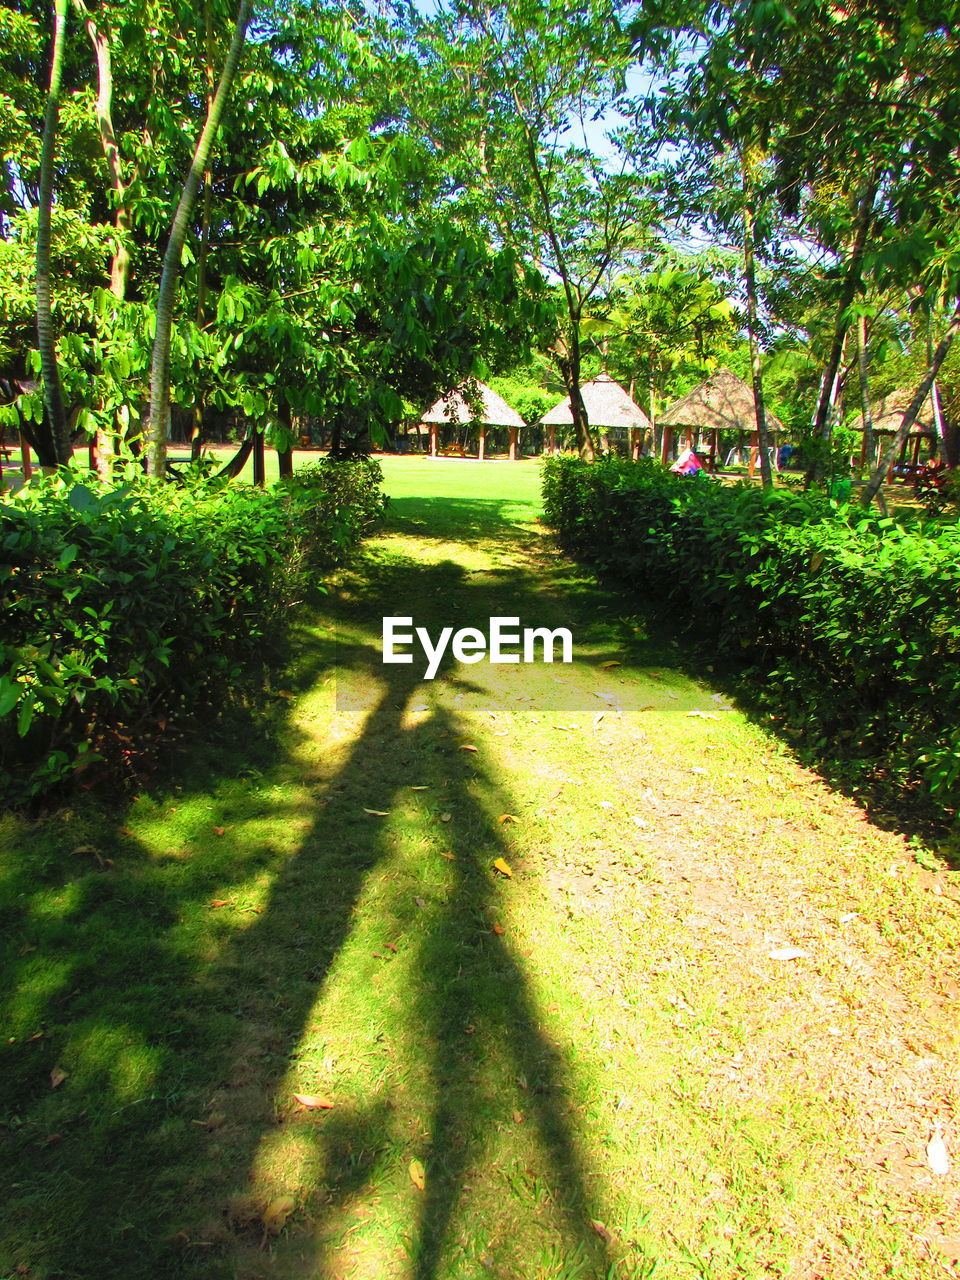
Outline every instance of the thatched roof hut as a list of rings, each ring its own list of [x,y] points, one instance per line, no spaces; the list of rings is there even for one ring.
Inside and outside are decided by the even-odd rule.
[[[508,427],[510,432],[509,455],[512,460],[517,457],[517,433],[525,424],[519,413],[510,406],[495,392],[484,383],[476,383],[480,403],[477,409],[471,408],[463,393],[464,388],[459,388],[436,401],[422,416],[421,422],[429,426],[431,456],[436,456],[439,448],[439,426],[447,424],[466,424],[475,422],[479,424],[479,459],[483,459],[485,455],[486,431],[487,426]]]
[[[756,405],[753,388],[726,368],[722,368],[660,414],[660,426],[672,428],[687,427],[708,431],[732,430],[757,433]],[[785,432],[786,428],[778,418],[767,410],[766,415],[768,431],[772,434]]]
[[[478,382],[477,387],[482,408],[479,414],[468,404],[460,388],[435,402],[422,416],[421,422],[438,424],[457,423],[462,424],[476,422],[486,425],[522,428],[525,424],[520,415],[489,387]]]
[[[898,431],[903,417],[913,398],[913,392],[901,389],[892,391],[874,402],[871,406],[871,417],[875,434],[894,434]],[[909,436],[933,436],[937,434],[935,411],[932,396],[928,396],[916,421],[911,425]],[[863,431],[863,417],[860,413],[852,423],[852,429]]]
[[[598,377],[583,384],[580,389],[590,426],[607,430],[619,428],[634,429],[649,429],[651,424],[647,416],[622,387],[605,373],[601,373]],[[572,425],[573,419],[568,396],[540,419],[541,424],[551,427]]]

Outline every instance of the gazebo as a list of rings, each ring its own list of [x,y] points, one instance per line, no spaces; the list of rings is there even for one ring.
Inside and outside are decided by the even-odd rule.
[[[904,415],[912,400],[913,394],[910,390],[898,389],[872,403],[870,411],[875,438],[885,436],[892,438],[898,431]],[[911,449],[911,465],[916,468],[919,464],[919,454],[925,440],[932,452],[937,436],[936,411],[931,394],[924,403],[917,418],[910,428],[900,459],[901,465],[905,460],[907,450]],[[861,457],[863,462],[872,468],[882,455],[884,450],[878,450],[878,456],[868,460],[865,455],[866,441],[865,436],[861,448]],[[859,414],[851,424],[853,430],[864,432],[863,414]]]
[[[430,455],[437,456],[439,444],[439,426],[446,424],[468,424],[476,422],[479,427],[479,459],[483,460],[485,456],[486,430],[489,426],[509,427],[509,458],[514,461],[517,456],[518,431],[525,425],[521,416],[490,388],[482,383],[476,383],[480,401],[480,413],[470,406],[464,396],[462,387],[440,398],[422,417],[421,422],[429,427]]]
[[[589,425],[605,431],[623,429],[628,432],[628,441],[632,456],[638,456],[643,432],[652,428],[649,418],[620,385],[604,372],[596,378],[583,384],[580,389]],[[548,429],[548,450],[556,453],[555,432],[557,426],[570,426],[573,422],[569,396],[541,418],[540,423]]]
[[[661,460],[665,465],[669,458],[676,429],[685,429],[688,447],[695,448],[695,433],[709,433],[712,458],[715,467],[719,451],[719,438],[721,430],[732,430],[749,434],[750,454],[749,473],[753,474],[759,455],[759,434],[756,418],[756,405],[753,388],[726,368],[722,368],[673,404],[658,419],[663,430]],[[767,409],[766,415],[767,429],[771,436],[786,432],[782,422]]]

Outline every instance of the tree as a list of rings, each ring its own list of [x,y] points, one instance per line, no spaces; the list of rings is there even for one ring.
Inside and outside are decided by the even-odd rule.
[[[160,478],[166,473],[166,443],[169,426],[170,347],[174,300],[180,272],[181,258],[195,201],[219,125],[224,112],[245,40],[251,13],[251,0],[240,0],[230,45],[215,95],[208,107],[206,118],[175,213],[165,254],[156,306],[156,328],[150,378],[150,414],[146,442],[147,474]]]
[[[570,400],[576,436],[582,456],[592,459],[595,447],[580,394],[583,324],[588,306],[630,255],[642,249],[648,236],[649,198],[624,156],[602,161],[587,143],[587,129],[624,99],[630,47],[621,26],[618,7],[609,0],[545,5],[529,0],[489,5],[470,0],[455,0],[437,16],[421,25],[423,92],[417,94],[418,120],[432,137],[444,139],[448,151],[458,151],[463,162],[451,175],[494,238],[510,245],[556,281],[558,308],[553,354]],[[449,103],[458,103],[459,122],[451,116]]]

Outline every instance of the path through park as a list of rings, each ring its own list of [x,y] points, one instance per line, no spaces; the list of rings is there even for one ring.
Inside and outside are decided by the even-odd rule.
[[[695,659],[663,628],[563,558],[537,518],[537,474],[531,467],[399,460],[387,474],[393,497],[388,525],[298,618],[293,666],[274,686],[267,733],[258,711],[231,713],[188,749],[183,768],[97,821],[83,808],[0,830],[9,857],[7,923],[18,946],[12,984],[24,1042],[6,1044],[21,1100],[0,1126],[7,1212],[0,1226],[0,1258],[19,1276],[312,1280],[683,1280],[914,1278],[954,1274],[960,1254],[957,999],[957,874],[798,764],[782,744],[729,700],[706,645]],[[571,665],[443,664],[429,682],[421,664],[382,664],[382,617],[408,616],[431,634],[516,615],[524,626],[569,627],[575,644]]]
[[[301,1215],[272,1247],[277,1272],[346,1277],[809,1276],[948,1275],[960,1252],[956,1047],[956,880],[921,869],[902,835],[881,830],[749,721],[711,684],[710,663],[692,673],[677,647],[563,559],[529,510],[474,496],[395,498],[390,529],[340,581],[314,640],[336,643],[336,665],[297,702],[304,781],[320,807],[302,847],[326,859],[345,928],[307,1021],[304,1055],[289,1075],[286,1093],[328,1094],[334,1109],[294,1108],[263,1161],[259,1199],[292,1195]],[[423,681],[424,660],[386,667],[380,660],[383,615],[409,616],[435,638],[442,626],[486,628],[492,615],[518,616],[522,626],[569,626],[576,642],[573,665],[442,664],[436,680]],[[926,1148],[938,1125],[954,1158],[947,1174],[933,1172]],[[261,1249],[250,1274],[267,1273]]]

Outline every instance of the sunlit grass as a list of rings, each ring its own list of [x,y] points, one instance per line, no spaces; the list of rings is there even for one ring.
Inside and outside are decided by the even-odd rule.
[[[294,663],[257,715],[232,710],[157,784],[121,804],[91,797],[35,822],[6,817],[0,826],[3,991],[0,1269],[33,1277],[285,1277],[390,1280],[741,1277],[930,1275],[923,1237],[951,1218],[953,1189],[923,1173],[923,1146],[955,1053],[934,978],[956,955],[956,911],[917,880],[904,838],[875,829],[739,711],[672,638],[560,559],[540,526],[536,465],[385,459],[392,525],[297,623]],[[431,627],[504,613],[574,629],[573,667],[444,667],[436,682],[378,662],[381,617],[397,610]],[[873,1158],[878,1142],[901,1132],[915,1171],[900,1184]],[[770,952],[792,944],[806,954],[785,963]]]

